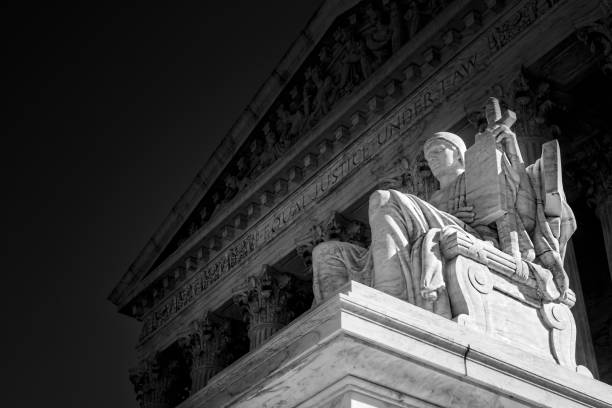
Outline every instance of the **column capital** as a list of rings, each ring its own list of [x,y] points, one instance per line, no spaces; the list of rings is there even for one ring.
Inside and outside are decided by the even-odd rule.
[[[234,302],[242,309],[245,321],[248,321],[249,328],[250,350],[255,349],[277,331],[283,327],[299,314],[308,309],[307,282],[300,280],[292,275],[278,270],[269,265],[264,264],[260,272],[247,278],[243,285],[234,291]]]
[[[201,318],[193,321],[190,325],[190,333],[188,337],[188,347],[191,358],[191,378],[192,382],[191,393],[195,393],[205,385],[212,377],[239,357],[248,351],[247,340],[245,336],[241,335],[237,322],[213,312],[208,311],[203,314]]]

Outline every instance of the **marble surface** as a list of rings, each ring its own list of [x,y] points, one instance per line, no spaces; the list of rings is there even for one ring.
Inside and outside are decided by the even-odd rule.
[[[612,387],[562,367],[504,341],[463,326],[356,282],[351,282],[344,290],[302,316],[274,336],[259,349],[245,356],[213,378],[207,386],[181,404],[180,408],[209,406],[222,407],[429,407],[433,406],[508,407],[548,406],[553,407],[612,407]]]

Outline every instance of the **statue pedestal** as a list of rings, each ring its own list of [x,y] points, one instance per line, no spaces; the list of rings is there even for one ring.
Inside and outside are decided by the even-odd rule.
[[[565,407],[592,406],[612,406],[612,387],[559,365],[553,361],[495,336],[444,318],[359,283],[350,282],[342,291],[300,317],[272,337],[258,349],[246,355],[218,374],[201,390],[182,403],[178,407],[320,407],[458,407],[523,407],[542,406]]]

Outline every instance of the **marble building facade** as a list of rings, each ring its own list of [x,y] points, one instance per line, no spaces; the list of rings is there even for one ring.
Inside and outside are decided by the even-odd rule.
[[[612,4],[605,0],[534,0],[512,1],[478,0],[326,0],[235,124],[108,297],[121,313],[131,316],[143,327],[137,346],[139,365],[129,374],[141,407],[258,406],[344,406],[334,392],[301,386],[290,397],[254,392],[264,378],[279,378],[297,384],[315,373],[307,368],[282,370],[295,356],[272,353],[281,348],[309,354],[311,348],[287,343],[316,332],[319,345],[327,332],[316,330],[317,322],[334,320],[333,307],[344,308],[343,298],[313,308],[312,248],[323,241],[339,240],[367,247],[372,237],[368,217],[368,197],[376,189],[391,188],[427,199],[438,186],[422,154],[423,142],[433,131],[448,130],[460,135],[469,147],[476,133],[487,125],[482,105],[492,95],[518,115],[514,130],[527,163],[535,162],[545,141],[558,140],[562,154],[564,191],[579,224],[568,248],[564,263],[576,298],[571,311],[576,327],[575,360],[598,381],[559,377],[556,382],[578,391],[569,398],[586,406],[606,406],[606,384],[612,384],[612,135],[606,125],[612,92]],[[400,319],[429,319],[426,310],[416,311],[356,284],[351,287],[358,315],[392,303]],[[401,390],[413,400],[372,406],[466,405],[472,390],[454,384],[455,403]],[[346,362],[341,350],[357,346],[346,343],[322,352],[328,359]],[[454,328],[441,321],[436,338],[445,345]],[[334,384],[345,390],[369,388],[342,380]],[[264,360],[275,357],[278,370],[264,369]],[[504,348],[493,341],[482,348]],[[386,329],[389,322],[370,317]],[[376,390],[377,402],[388,391]],[[505,390],[504,398],[521,392]],[[534,362],[534,370],[548,371]],[[380,364],[395,364],[381,357]],[[473,382],[486,384],[485,377]]]

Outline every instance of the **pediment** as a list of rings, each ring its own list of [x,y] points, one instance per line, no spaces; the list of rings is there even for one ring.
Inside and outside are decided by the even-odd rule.
[[[242,192],[269,176],[268,169],[309,132],[342,101],[347,99],[403,45],[444,8],[449,1],[417,2],[402,0],[346,1],[330,0],[323,4],[267,81],[237,121],[231,131],[196,177],[192,184],[126,273],[109,298],[118,305],[138,287],[137,283],[161,265],[166,258],[190,243],[212,224],[219,221],[224,209],[244,197]],[[224,222],[230,224],[209,232],[211,250],[218,244],[215,240],[231,233],[230,229],[239,225],[246,214],[240,214]],[[193,253],[192,262],[197,263],[202,254]]]
[[[502,9],[488,9],[481,3],[466,1],[371,0],[367,1],[328,1],[323,4],[206,164],[108,298],[124,313],[140,317],[143,311],[127,309],[132,306],[148,308],[174,289],[173,284],[197,272],[210,284],[243,260],[266,239],[260,239],[262,214],[268,214],[287,198],[290,191],[303,185],[317,170],[317,166],[329,159],[335,142],[347,143],[353,130],[365,124],[368,117],[383,108],[385,98],[393,100],[417,85],[438,69],[441,60],[457,53],[463,36],[487,35],[483,42],[489,51],[501,49],[515,34],[499,39],[498,31],[507,29],[507,23],[497,22],[496,16]],[[524,17],[526,27],[553,6],[540,0],[536,10],[528,3],[503,8],[508,19]],[[476,57],[465,54],[450,74],[437,79],[443,93],[475,65]],[[426,91],[422,101],[414,101],[414,112],[421,112],[428,103]],[[485,34],[480,31],[483,18],[498,25]]]

